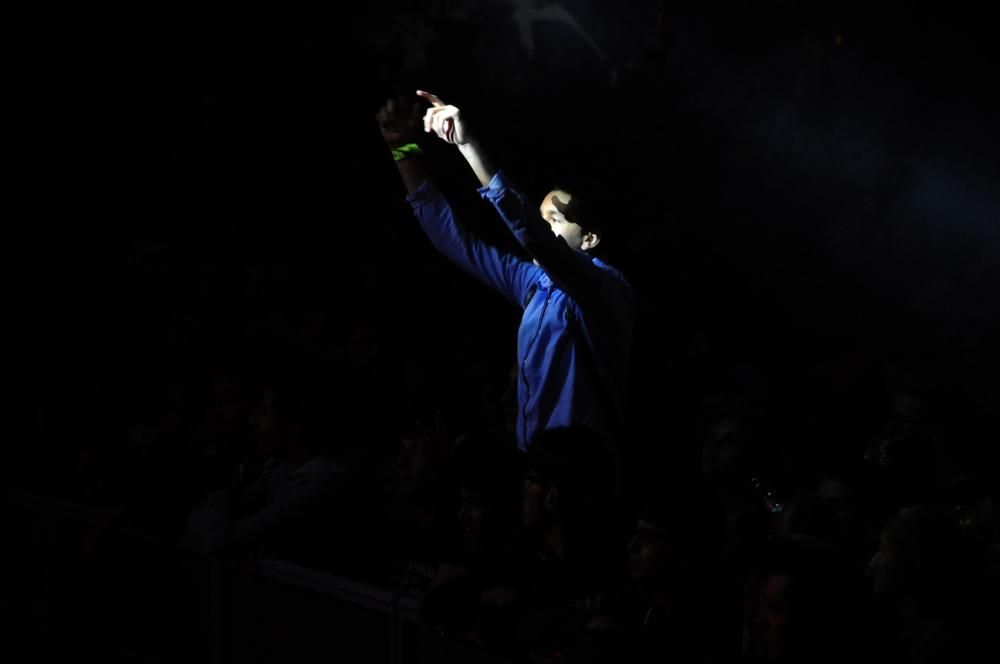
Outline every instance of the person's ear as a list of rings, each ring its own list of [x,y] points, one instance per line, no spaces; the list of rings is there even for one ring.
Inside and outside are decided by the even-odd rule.
[[[552,512],[555,508],[558,502],[559,494],[558,488],[554,486],[549,486],[546,491],[544,499],[544,504],[547,511]]]
[[[600,234],[594,231],[588,231],[583,234],[582,238],[581,249],[584,251],[588,251],[596,247],[600,242]]]

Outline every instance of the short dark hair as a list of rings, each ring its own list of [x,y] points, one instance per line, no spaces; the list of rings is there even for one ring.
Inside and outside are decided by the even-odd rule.
[[[579,225],[587,231],[596,233],[603,236],[608,226],[608,220],[597,184],[591,183],[581,178],[573,177],[567,177],[559,180],[552,186],[551,191],[563,191],[571,195],[572,199],[564,212],[568,220]]]

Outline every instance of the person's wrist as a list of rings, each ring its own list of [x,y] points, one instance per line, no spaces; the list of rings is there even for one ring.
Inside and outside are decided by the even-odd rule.
[[[413,142],[408,142],[390,146],[390,151],[395,162],[396,161],[400,161],[415,155],[420,155],[423,151],[417,143]]]

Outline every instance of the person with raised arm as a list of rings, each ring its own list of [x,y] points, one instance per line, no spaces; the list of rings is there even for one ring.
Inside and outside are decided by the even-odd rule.
[[[602,240],[602,220],[594,218],[579,192],[554,187],[538,206],[531,203],[509,177],[490,160],[459,109],[428,92],[417,90],[417,99],[391,99],[379,111],[376,118],[408,193],[407,198],[418,222],[437,250],[467,272],[501,293],[523,311],[517,341],[517,413],[516,438],[519,448],[525,451],[539,432],[559,426],[584,425],[602,434],[614,444],[627,433],[627,379],[635,316],[635,294],[623,275],[594,254]],[[431,178],[417,140],[421,129],[456,147],[479,179],[479,194],[495,208],[501,219],[531,259],[499,250],[467,232],[456,220],[451,207]],[[421,117],[420,99],[430,105]]]

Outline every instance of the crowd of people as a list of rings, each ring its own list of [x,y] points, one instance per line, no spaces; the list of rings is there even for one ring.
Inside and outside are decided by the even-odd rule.
[[[155,399],[134,412],[123,441],[65,447],[20,456],[21,474],[63,494],[123,506],[87,537],[96,543],[120,526],[139,527],[163,545],[229,558],[265,555],[379,585],[417,599],[423,624],[445,643],[472,645],[507,658],[539,657],[554,661],[726,661],[895,662],[993,661],[1000,548],[990,403],[981,393],[953,393],[912,371],[876,375],[877,389],[852,394],[851,371],[819,370],[828,393],[794,394],[819,382],[777,389],[767,384],[767,367],[729,366],[686,414],[639,399],[630,415],[600,385],[611,377],[585,357],[603,342],[600,333],[574,337],[594,323],[590,308],[601,304],[585,295],[562,307],[549,335],[545,361],[521,356],[504,385],[484,373],[428,400],[419,414],[401,404],[377,404],[379,378],[366,361],[363,329],[346,344],[333,373],[297,359],[294,352],[255,353],[162,388]],[[434,236],[433,222],[455,223],[442,198],[424,228],[448,258],[485,270],[487,284],[507,284],[498,268],[513,265],[569,301],[580,294],[570,259],[627,289],[619,275],[586,254],[582,233],[561,235],[557,224],[573,224],[579,209],[566,204],[536,209],[502,191],[497,209],[520,223],[539,225],[556,243],[524,229],[529,259],[505,258],[487,245],[454,245]],[[437,108],[456,116],[457,110],[430,96],[427,129],[448,141],[455,128],[433,117]],[[553,401],[532,402],[520,370],[550,371],[535,378],[543,391],[562,388]],[[39,407],[37,436],[49,445],[63,419]],[[423,180],[408,183],[418,219],[428,194]],[[524,309],[534,296],[528,279],[510,299]],[[481,175],[486,199],[503,175],[488,169]],[[412,148],[398,154],[397,165],[421,155]],[[838,414],[846,395],[863,404]],[[590,417],[602,405],[616,417]],[[541,325],[526,313],[521,328]],[[447,649],[426,656],[447,662]],[[447,231],[464,242],[459,225]],[[377,420],[391,412],[394,427]],[[404,144],[387,131],[391,147]]]

